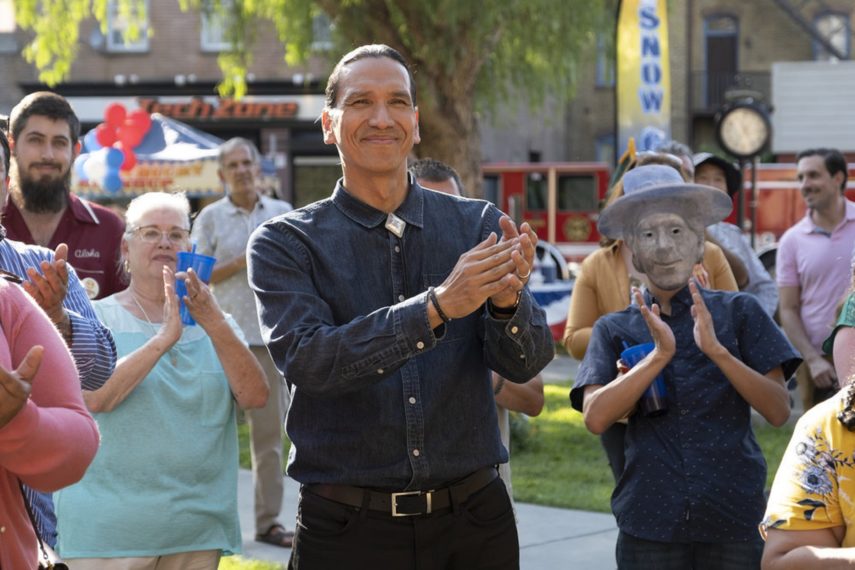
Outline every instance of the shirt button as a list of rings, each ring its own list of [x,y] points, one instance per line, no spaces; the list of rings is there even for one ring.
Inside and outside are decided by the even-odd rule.
[[[526,359],[525,354],[520,354],[520,358],[523,359],[525,359],[525,357]]]
[[[383,374],[384,372],[385,371],[381,368],[382,369],[378,369],[377,372],[379,374]]]
[[[415,457],[419,457],[420,455],[420,451],[418,449],[414,449],[412,452],[412,453]]]
[[[400,302],[402,302],[407,298],[402,294],[398,296],[399,303]]]
[[[0,533],[5,533],[5,526],[0,526]]]
[[[415,404],[416,402],[416,398],[414,397],[410,397],[408,400],[410,404]]]
[[[517,334],[519,330],[517,326],[513,326],[511,329],[511,333],[513,334]]]
[[[689,410],[687,409],[682,409],[680,413],[682,414],[680,415],[684,415],[688,414]]]
[[[394,248],[394,250],[397,254],[398,253],[400,252],[400,248],[397,244]]]
[[[417,342],[416,347],[420,350],[424,349],[425,346],[423,342],[422,341],[418,341],[420,342]]]

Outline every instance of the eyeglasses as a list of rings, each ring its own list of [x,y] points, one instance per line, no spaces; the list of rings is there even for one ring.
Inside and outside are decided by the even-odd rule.
[[[159,244],[165,234],[169,242],[174,245],[180,245],[187,242],[189,235],[189,231],[182,228],[174,228],[164,231],[155,226],[143,226],[132,229],[132,233],[136,233],[144,243],[155,244]]]

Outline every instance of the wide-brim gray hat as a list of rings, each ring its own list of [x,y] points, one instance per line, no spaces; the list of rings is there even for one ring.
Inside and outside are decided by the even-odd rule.
[[[598,221],[598,229],[601,234],[613,239],[622,239],[625,231],[631,229],[630,223],[634,223],[639,214],[661,206],[663,211],[685,211],[687,215],[699,218],[705,226],[719,222],[729,215],[732,209],[732,202],[727,194],[709,186],[687,183],[673,167],[661,165],[648,165],[636,168],[626,173],[622,179],[624,194],[613,203],[603,210]]]

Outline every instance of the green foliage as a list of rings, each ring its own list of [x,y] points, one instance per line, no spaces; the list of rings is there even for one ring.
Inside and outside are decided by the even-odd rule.
[[[511,88],[537,102],[547,95],[560,99],[571,96],[579,55],[603,26],[604,0],[488,0],[481,2],[450,0],[177,0],[182,10],[221,14],[226,25],[226,37],[233,47],[218,58],[223,75],[220,92],[239,97],[246,93],[246,74],[252,63],[258,22],[272,21],[285,50],[288,65],[303,63],[312,52],[312,17],[324,12],[331,20],[339,46],[384,42],[401,50],[415,65],[420,86],[429,100],[470,96],[459,105],[470,105],[473,95],[490,105],[507,97]],[[71,66],[78,53],[80,22],[94,17],[106,33],[108,0],[19,0],[15,3],[18,26],[34,31],[34,38],[25,50],[25,57],[40,70],[40,79],[51,85],[69,78]],[[131,23],[128,33],[132,38],[140,33],[139,23],[146,17],[146,0],[117,0],[117,12]]]

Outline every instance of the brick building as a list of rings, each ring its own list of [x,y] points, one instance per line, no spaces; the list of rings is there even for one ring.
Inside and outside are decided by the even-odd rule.
[[[105,103],[115,100],[147,106],[223,138],[241,135],[255,141],[264,154],[274,159],[284,197],[300,205],[328,193],[337,158],[333,149],[323,144],[316,120],[322,107],[322,90],[330,64],[319,54],[299,68],[286,67],[272,24],[259,25],[250,79],[250,97],[239,105],[215,96],[214,85],[221,79],[216,57],[224,46],[221,24],[196,12],[181,12],[176,1],[149,0],[152,35],[131,42],[122,18],[113,13],[106,34],[92,21],[81,27],[78,58],[72,67],[71,80],[55,89],[70,98],[88,128],[101,121]],[[700,150],[716,150],[712,118],[731,89],[750,89],[771,102],[770,70],[774,62],[850,58],[854,4],[848,0],[671,0],[668,5],[671,76],[672,136]],[[492,117],[483,118],[482,150],[486,161],[524,161],[613,160],[615,149],[614,59],[611,38],[602,36],[579,69],[577,96],[569,105],[549,101],[541,112],[530,111],[520,102],[511,102]],[[0,72],[6,81],[0,83],[0,114],[5,113],[25,93],[40,88],[34,68],[19,56],[26,37],[9,25],[11,0],[0,0]],[[329,32],[319,21],[316,38]]]

